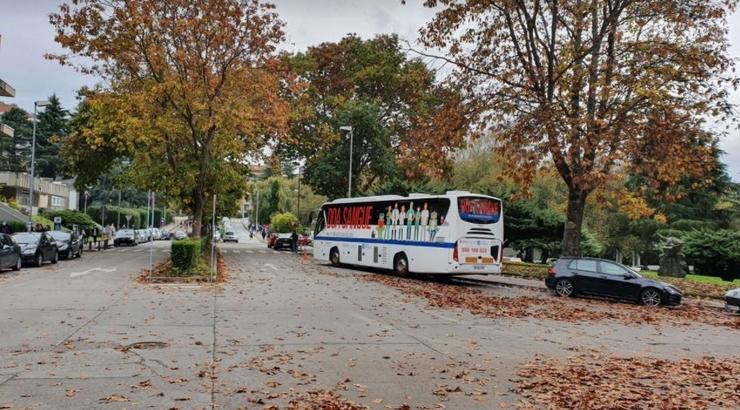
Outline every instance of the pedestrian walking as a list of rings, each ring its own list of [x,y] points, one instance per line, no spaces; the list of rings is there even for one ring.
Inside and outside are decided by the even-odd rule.
[[[291,236],[291,247],[293,252],[297,253],[298,249],[298,235],[294,230]]]
[[[12,230],[12,229],[4,220],[2,223],[2,226],[0,226],[0,232],[9,235],[13,233]]]

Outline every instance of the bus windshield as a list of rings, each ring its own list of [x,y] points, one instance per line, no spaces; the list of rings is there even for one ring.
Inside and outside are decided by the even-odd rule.
[[[492,198],[474,197],[458,197],[458,209],[460,218],[464,221],[479,224],[491,224],[499,221],[501,214],[501,205],[500,201]]]

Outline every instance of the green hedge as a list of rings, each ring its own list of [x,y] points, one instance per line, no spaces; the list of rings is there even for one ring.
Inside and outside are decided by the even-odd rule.
[[[8,221],[7,223],[10,227],[14,233],[19,232],[25,232],[27,228],[26,227],[26,222]]]
[[[55,217],[62,217],[62,226],[71,229],[76,224],[80,229],[94,226],[94,221],[90,216],[83,213],[71,210],[61,210],[57,211],[45,211],[43,215],[46,218],[53,221]]]
[[[683,236],[684,244],[683,250],[689,264],[693,264],[696,273],[709,276],[717,276],[728,281],[740,278],[740,232],[733,230],[704,230],[691,232]]]
[[[197,266],[201,253],[202,248],[201,247],[202,241],[198,240],[185,239],[181,240],[173,241],[171,245],[171,260],[174,268],[180,272],[190,272]]]

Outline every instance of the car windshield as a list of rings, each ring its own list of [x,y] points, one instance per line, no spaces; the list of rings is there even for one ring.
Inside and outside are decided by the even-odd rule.
[[[13,239],[20,244],[34,244],[38,243],[40,237],[40,233],[18,233],[13,235]]]
[[[225,235],[233,236],[234,234],[234,232],[226,232]]]
[[[134,234],[133,230],[127,229],[122,229],[124,230],[119,230],[116,235],[117,236],[131,236]]]
[[[55,240],[60,241],[65,240],[69,240],[71,235],[68,233],[63,232],[59,231],[53,231],[49,233]]]

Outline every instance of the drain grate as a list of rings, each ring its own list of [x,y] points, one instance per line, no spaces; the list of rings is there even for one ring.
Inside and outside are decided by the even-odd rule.
[[[139,342],[133,343],[123,347],[123,350],[126,351],[132,349],[142,350],[157,349],[165,348],[169,346],[169,344],[165,342],[149,341],[145,341],[143,342]]]

